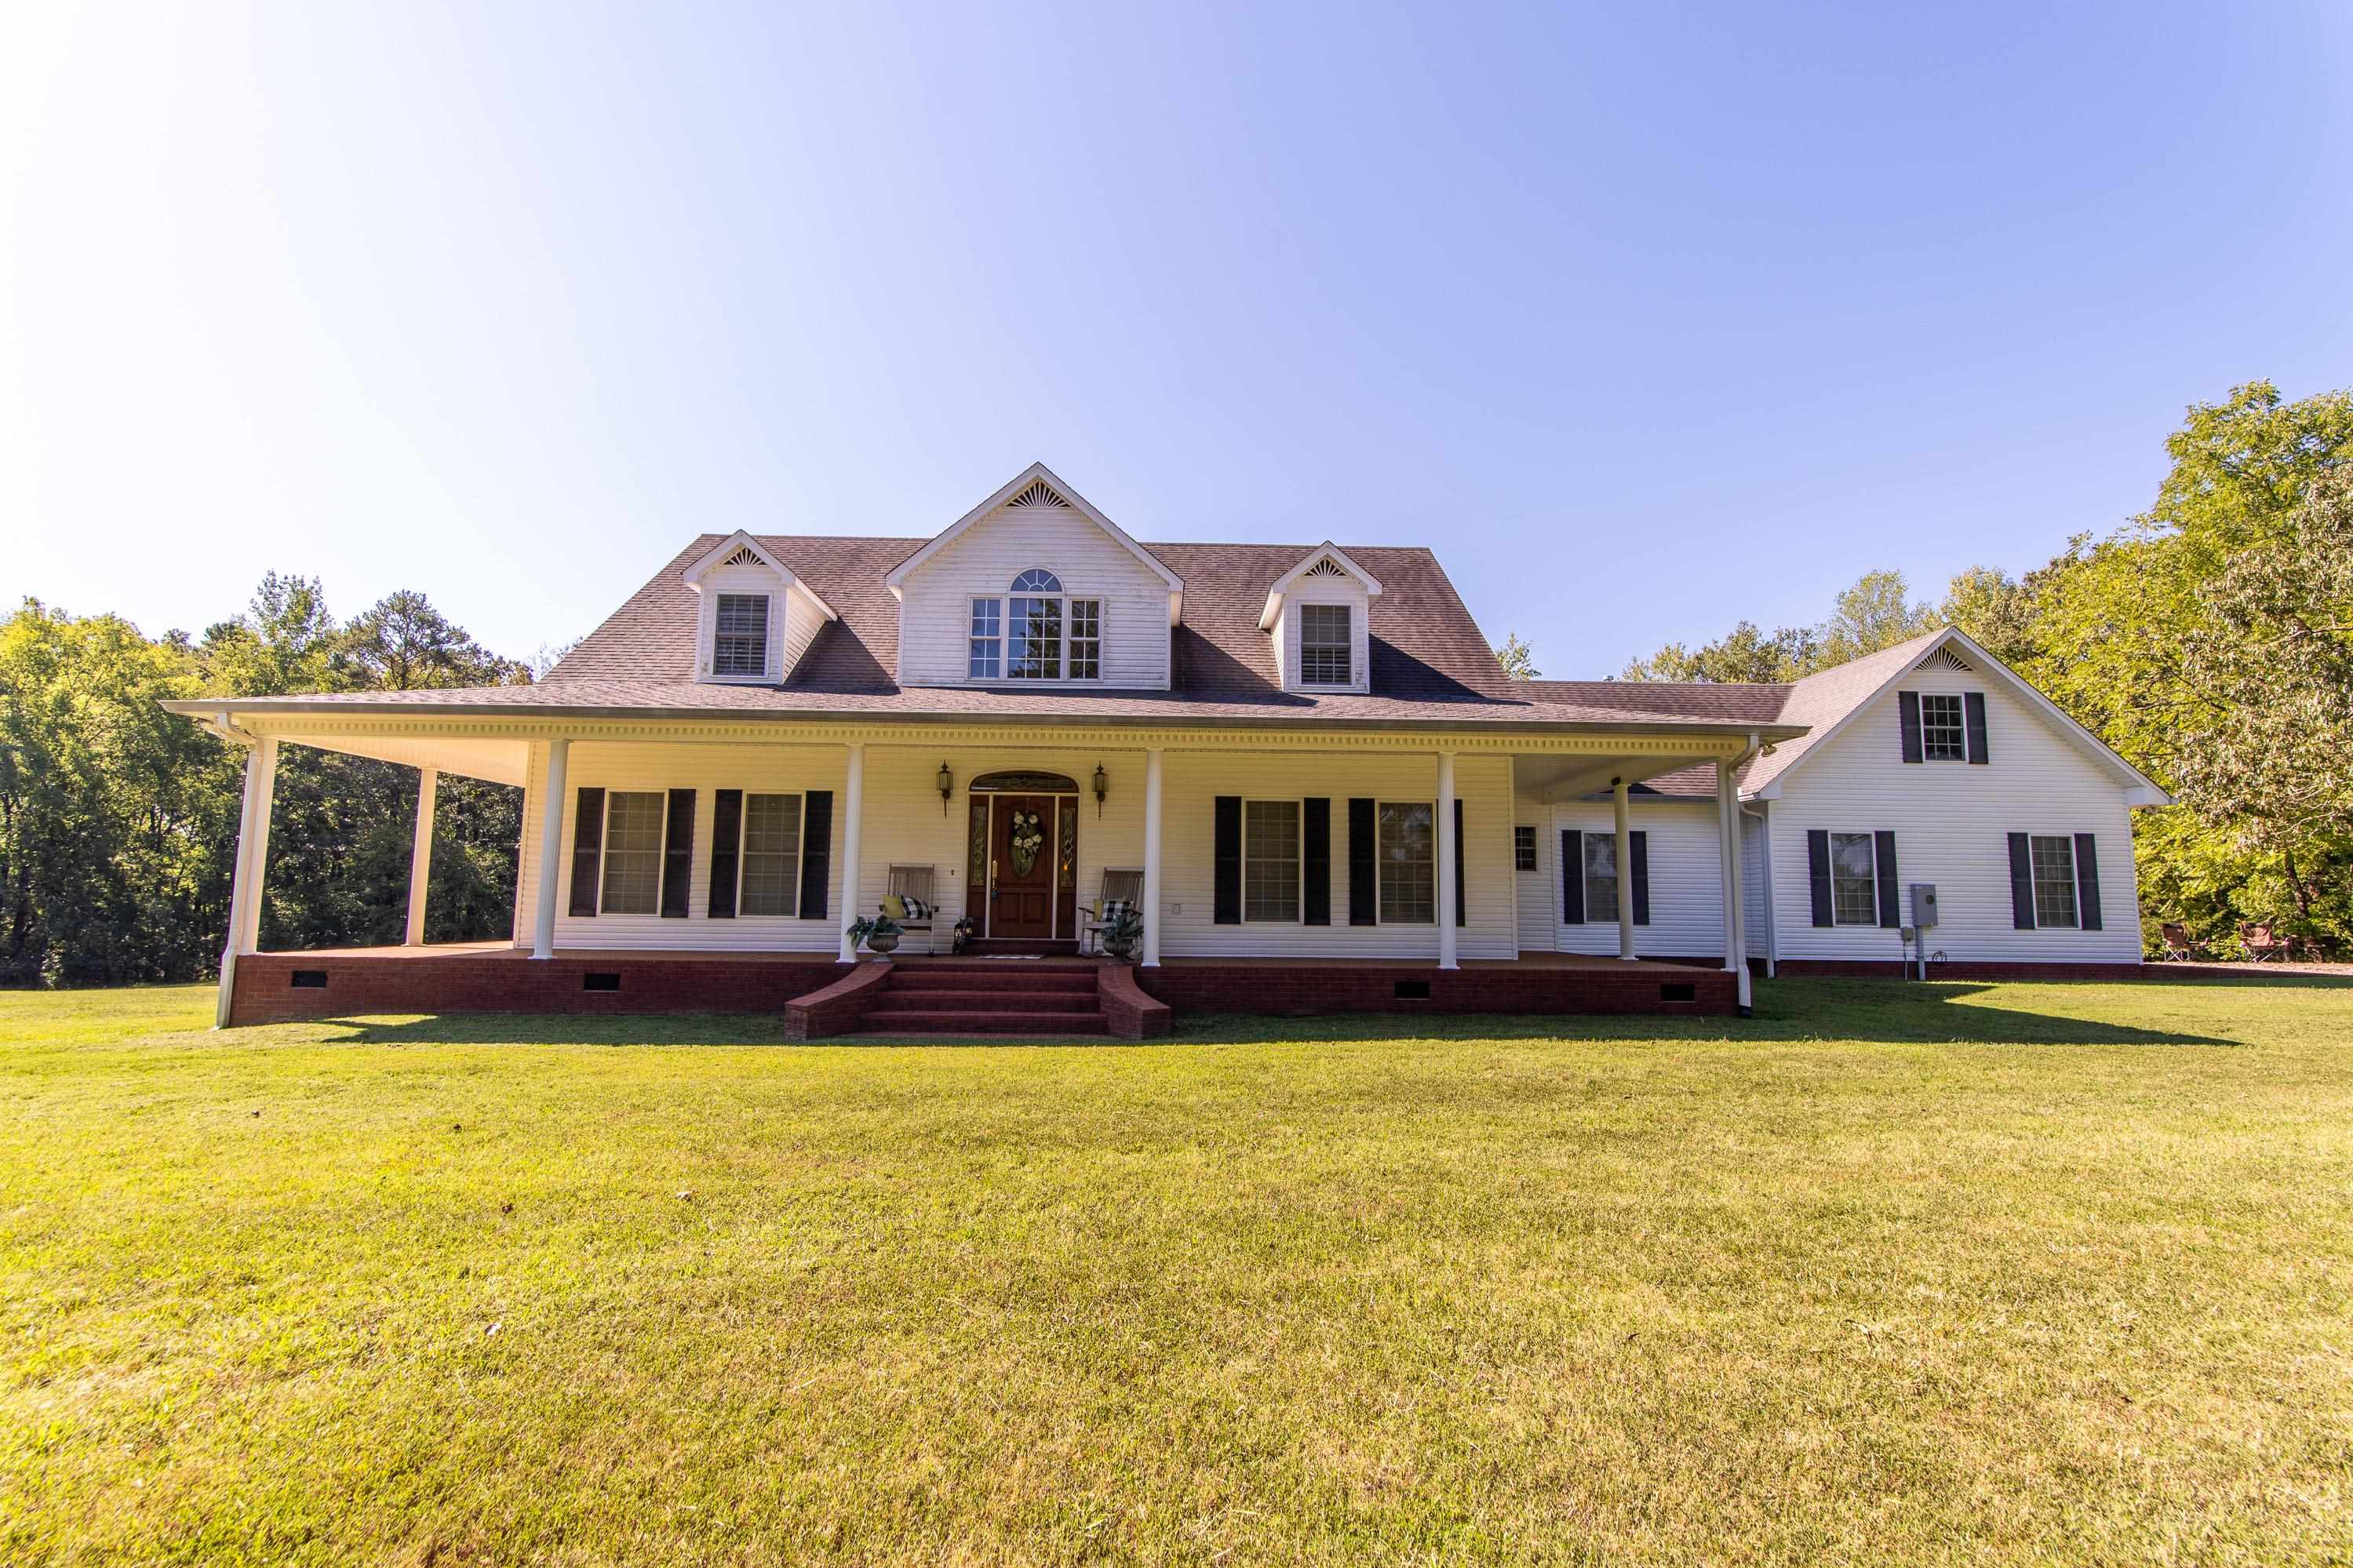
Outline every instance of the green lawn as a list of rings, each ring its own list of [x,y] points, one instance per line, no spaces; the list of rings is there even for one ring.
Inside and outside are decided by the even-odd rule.
[[[1067,1047],[783,1047],[773,1019],[380,1019],[211,1034],[208,991],[0,995],[0,1562],[524,1563],[2346,1562],[2353,1531],[2353,988],[2318,984],[2051,986],[1788,982],[1762,987],[1755,1022],[1193,1023],[1167,1044]]]

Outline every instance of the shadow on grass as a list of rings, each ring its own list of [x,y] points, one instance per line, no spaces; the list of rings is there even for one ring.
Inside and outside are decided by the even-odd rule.
[[[1982,983],[1788,978],[1757,984],[1754,1018],[1368,1014],[1289,1018],[1242,1015],[1180,1015],[1170,1037],[1136,1046],[1099,1037],[1064,1043],[1089,1048],[1433,1039],[1789,1042],[1848,1040],[1897,1044],[2231,1047],[2244,1043],[2226,1037],[2152,1029],[2113,1021],[1978,1003],[1977,998],[2013,988]],[[404,1017],[351,1017],[320,1021],[340,1031],[339,1043],[382,1046],[497,1044],[547,1046],[771,1046],[789,1044],[776,1016],[675,1013],[618,1016],[454,1014]],[[1028,1038],[950,1040],[918,1037],[904,1041],[868,1037],[837,1045],[1030,1046]],[[2120,985],[2100,993],[2103,1000],[2132,994]]]

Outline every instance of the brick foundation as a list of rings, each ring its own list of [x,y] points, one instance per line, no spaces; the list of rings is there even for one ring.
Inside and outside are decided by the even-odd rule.
[[[1683,968],[1651,963],[1567,965],[1489,963],[1451,971],[1409,963],[1225,963],[1198,960],[1135,971],[1141,989],[1179,1012],[1207,1011],[1281,1016],[1346,1014],[1733,1015],[1737,1011],[1736,977],[1726,970]]]
[[[1940,962],[1929,963],[1927,978],[1933,981],[2131,981],[2148,977],[2148,966],[2137,962],[2119,963]],[[1916,973],[1912,965],[1891,960],[1865,961],[1783,959],[1776,965],[1778,975],[1796,977],[1830,977],[1905,979]]]
[[[1166,1037],[1171,1027],[1171,1009],[1167,1005],[1149,995],[1137,984],[1135,967],[1124,963],[1104,964],[1098,973],[1098,1004],[1113,1037],[1130,1041]]]
[[[361,1015],[462,1012],[575,1014],[643,1014],[716,1012],[783,1014],[788,1002],[841,978],[849,966],[803,954],[766,959],[706,955],[644,953],[563,954],[540,962],[514,950],[470,948],[445,952],[335,952],[246,954],[237,958],[230,1023],[243,1025]],[[591,974],[618,976],[619,990],[587,990]],[[324,985],[295,985],[296,973],[324,978]]]

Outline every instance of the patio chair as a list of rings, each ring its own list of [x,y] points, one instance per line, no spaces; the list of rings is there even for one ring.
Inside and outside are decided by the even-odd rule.
[[[934,923],[937,908],[934,902],[934,867],[893,865],[889,868],[882,913],[890,914],[907,932],[923,931],[927,953],[937,952]],[[893,910],[892,900],[898,900],[899,909]]]
[[[1143,890],[1143,871],[1139,868],[1105,869],[1096,902],[1081,910],[1081,953],[1101,953],[1103,932],[1109,924],[1113,904],[1124,904],[1132,908],[1140,907]]]
[[[2252,924],[2240,927],[2241,942],[2250,962],[2259,963],[2268,961],[2278,962],[2287,958],[2290,946],[2289,941],[2276,934],[2269,924]]]
[[[2197,956],[2198,944],[2184,924],[2168,921],[2161,926],[2162,945],[2162,960],[2168,962],[2189,962]]]

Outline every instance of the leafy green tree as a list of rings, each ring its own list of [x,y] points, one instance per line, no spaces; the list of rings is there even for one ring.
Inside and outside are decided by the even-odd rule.
[[[1943,623],[1932,606],[1911,601],[1906,578],[1897,570],[1878,570],[1868,573],[1837,596],[1831,616],[1815,631],[1811,667],[1805,673],[1846,663],[1936,629]]]
[[[1507,635],[1506,643],[1496,656],[1504,674],[1512,680],[1529,680],[1540,678],[1540,673],[1534,665],[1532,652],[1528,646],[1516,633]]]

